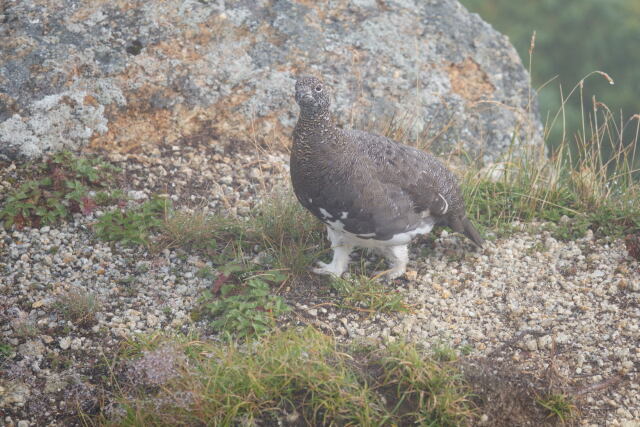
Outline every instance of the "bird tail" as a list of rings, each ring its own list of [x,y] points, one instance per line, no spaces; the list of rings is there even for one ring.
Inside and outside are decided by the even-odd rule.
[[[463,233],[479,247],[482,248],[484,240],[470,221],[465,217],[462,221],[464,229]]]
[[[461,218],[456,218],[451,220],[450,223],[451,228],[456,232],[463,234],[467,237],[476,245],[481,248],[483,247],[484,239],[480,235],[471,222],[465,217]]]

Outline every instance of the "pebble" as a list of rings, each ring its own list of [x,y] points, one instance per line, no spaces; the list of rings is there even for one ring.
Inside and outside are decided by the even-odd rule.
[[[61,349],[66,350],[71,346],[72,339],[70,338],[72,337],[66,336],[68,337],[63,337],[59,338],[59,345]]]

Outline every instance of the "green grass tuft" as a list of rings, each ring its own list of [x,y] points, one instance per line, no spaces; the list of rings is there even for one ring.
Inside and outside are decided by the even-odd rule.
[[[442,360],[425,358],[414,345],[401,342],[390,345],[387,355],[383,357],[381,361],[384,372],[384,378],[383,382],[385,389],[395,390],[396,398],[396,411],[402,414],[402,419],[413,424],[432,426],[457,426],[467,424],[474,414],[473,406],[469,400],[469,390],[458,367],[453,363],[457,358],[454,353],[447,352],[447,360]],[[437,356],[443,356],[441,351]]]
[[[4,361],[8,359],[12,355],[14,351],[13,347],[9,344],[2,342],[0,342],[0,368],[1,368]]]
[[[141,364],[149,371],[148,360],[153,351],[171,346],[178,353],[170,364],[164,363],[155,369],[180,374],[172,376],[147,371],[153,378],[168,378],[152,390],[128,376],[130,384],[119,383],[121,418],[102,419],[101,423],[115,425],[231,425],[244,424],[275,425],[279,423],[293,423],[299,425],[462,425],[469,424],[475,415],[469,401],[468,391],[454,363],[437,363],[409,344],[396,344],[387,349],[359,355],[346,354],[331,338],[311,328],[274,333],[245,347],[231,342],[219,344],[198,341],[187,337],[171,339],[169,344],[159,336],[131,343],[124,348],[121,355],[131,368]]]
[[[405,302],[401,293],[394,289],[390,289],[378,280],[362,275],[355,277],[346,279],[340,278],[332,278],[330,283],[331,287],[337,291],[342,300],[342,306],[346,308],[350,308],[363,311],[378,312],[406,312],[409,308]]]
[[[101,308],[100,304],[97,298],[94,294],[78,289],[73,289],[59,296],[52,307],[65,319],[72,322],[80,326],[90,326],[96,323],[96,314]]]
[[[554,418],[562,424],[566,423],[573,418],[576,412],[576,407],[569,396],[562,394],[555,393],[535,399],[537,403],[549,412],[548,417],[550,418]]]
[[[323,234],[324,226],[305,209],[301,206],[290,189],[277,192],[266,199],[262,204],[258,206],[254,215],[255,227],[251,231],[251,237],[259,246],[270,254],[273,260],[273,267],[287,270],[294,274],[301,274],[307,272],[314,259],[316,259],[322,249]]]

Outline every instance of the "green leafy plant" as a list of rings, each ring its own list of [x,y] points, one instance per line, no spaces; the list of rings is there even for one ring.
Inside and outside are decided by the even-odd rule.
[[[60,152],[52,156],[49,160],[32,168],[33,178],[24,182],[4,200],[4,205],[0,212],[0,219],[6,229],[14,225],[18,228],[29,226],[35,227],[54,224],[69,217],[72,213],[82,213],[87,214],[93,211],[96,206],[95,200],[89,195],[89,190],[106,188],[113,179],[113,174],[119,170],[111,165],[99,159],[77,157],[69,152]]]
[[[160,229],[163,224],[163,220],[171,206],[169,199],[155,197],[134,208],[126,210],[118,208],[102,215],[94,226],[94,230],[99,238],[109,241],[116,241],[126,244],[136,244],[149,245],[149,234]]]
[[[247,275],[240,275],[245,277],[239,278],[236,283],[222,284],[232,276],[227,269],[228,275],[222,274],[215,285],[220,286],[220,299],[205,304],[206,315],[215,318],[210,323],[214,330],[224,332],[229,336],[233,335],[245,338],[262,335],[271,330],[275,325],[276,318],[290,310],[281,297],[271,294],[270,284],[283,282],[287,276],[278,271],[269,271]],[[213,299],[213,294],[208,290],[204,295],[205,300]]]

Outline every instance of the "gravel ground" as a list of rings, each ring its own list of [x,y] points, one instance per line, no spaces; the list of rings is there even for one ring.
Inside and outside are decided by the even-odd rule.
[[[553,365],[558,377],[578,396],[584,425],[640,426],[640,266],[627,254],[623,242],[609,239],[595,240],[591,234],[572,242],[558,242],[544,230],[544,224],[520,224],[521,232],[490,242],[484,250],[472,253],[459,237],[444,232],[433,242],[414,245],[407,277],[393,283],[413,307],[408,313],[366,315],[324,304],[327,293],[302,297],[293,290],[288,300],[295,309],[285,323],[314,323],[342,339],[395,340],[405,336],[429,346],[439,343],[472,347],[474,356],[489,357],[498,364],[505,361],[534,376]],[[59,226],[6,232],[0,228],[0,335],[15,350],[0,372],[0,426],[65,425],[78,408],[68,403],[79,399],[87,412],[102,398],[98,379],[105,374],[99,360],[112,353],[123,339],[137,333],[164,330],[184,331],[201,327],[188,316],[204,289],[211,285],[211,279],[199,277],[198,271],[212,263],[205,257],[178,249],[155,253],[100,242],[90,229],[100,211]],[[123,167],[123,185],[134,199],[144,199],[155,193],[168,193],[178,208],[197,207],[246,215],[264,193],[286,178],[286,155],[259,155],[247,147],[215,148],[186,144],[179,147],[161,147],[151,155],[109,156]],[[85,292],[96,296],[96,316],[76,323],[62,319],[55,305],[62,297],[82,298]],[[5,179],[16,171],[9,165],[0,174],[3,193],[10,185]],[[318,288],[328,285],[322,280],[314,280],[309,284]]]

